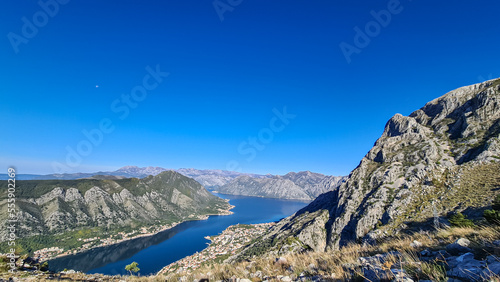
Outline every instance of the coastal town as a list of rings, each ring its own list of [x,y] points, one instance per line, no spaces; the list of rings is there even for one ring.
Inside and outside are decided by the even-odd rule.
[[[107,246],[136,238],[150,236],[157,234],[157,233],[174,227],[180,223],[178,222],[173,222],[175,223],[153,226],[149,228],[143,227],[128,233],[124,232],[119,232],[106,238],[98,236],[90,238],[77,238],[77,241],[84,243],[79,247],[68,250],[58,247],[51,247],[38,250],[33,252],[33,259],[39,262],[46,261],[58,257],[60,257],[86,251],[94,248]]]
[[[209,263],[212,261],[224,259],[236,253],[236,251],[250,242],[260,236],[276,223],[272,222],[271,223],[253,224],[254,225],[241,224],[230,226],[219,235],[205,238],[211,241],[210,245],[202,251],[186,257],[167,266],[162,269],[158,274],[166,274],[185,271],[193,270],[198,268],[205,263]]]
[[[145,226],[138,229],[127,233],[125,232],[119,232],[113,235],[113,234],[108,237],[96,236],[89,238],[77,238],[77,241],[84,243],[79,247],[66,250],[63,248],[55,246],[41,249],[33,252],[33,259],[36,261],[41,262],[60,257],[87,251],[94,248],[103,247],[142,237],[151,236],[176,226],[183,222],[176,222],[168,224],[160,224],[151,226],[147,228]],[[208,214],[202,215],[190,214],[187,220],[207,220],[210,215]],[[235,207],[230,204],[229,209],[219,209],[217,215],[229,215],[234,213],[230,210]]]
[[[142,237],[151,236],[176,226],[183,222],[173,222],[175,223],[154,225],[147,228],[145,226],[138,229],[127,233],[125,232],[118,232],[118,233],[105,238],[100,236],[96,236],[91,238],[78,238],[77,240],[85,243],[79,247],[68,250],[58,247],[54,247],[44,248],[33,252],[33,259],[39,262],[46,261],[55,258],[84,252],[94,248],[103,247]],[[189,214],[188,220],[204,220],[208,219],[210,215],[206,214],[202,215]],[[233,213],[231,210],[234,206],[230,205],[228,210],[220,209],[216,215],[229,215]]]

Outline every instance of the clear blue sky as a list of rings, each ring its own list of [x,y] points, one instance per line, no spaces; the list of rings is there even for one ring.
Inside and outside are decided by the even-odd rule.
[[[500,76],[500,3],[496,1],[459,1],[401,0],[398,6],[395,1],[349,0],[284,1],[245,0],[217,1],[218,13],[212,1],[137,1],[67,0],[47,6],[48,13],[35,1],[7,0],[0,12],[0,131],[0,168],[6,172],[9,166],[15,166],[19,173],[53,173],[56,166],[69,172],[82,171],[113,170],[125,165],[227,169],[229,164],[244,172],[282,174],[292,171],[308,170],[333,175],[345,175],[355,168],[382,132],[386,121],[396,113],[407,115],[431,100],[455,88]],[[357,53],[351,53],[349,64],[340,47],[342,42],[355,47],[355,26],[363,30],[369,25],[371,36],[368,43],[359,39]],[[150,90],[132,107],[120,100],[122,95],[139,94],[145,77]],[[102,121],[113,128],[113,132],[94,135],[94,145],[81,131],[96,129]],[[170,73],[158,84],[148,75],[147,65],[154,69],[158,64],[160,71]],[[274,116],[273,108],[281,112],[285,106],[292,118],[285,124]],[[389,9],[392,18],[380,16],[383,25],[373,25],[374,13]],[[76,150],[79,143],[84,154],[67,162],[68,148]],[[260,143],[251,146],[247,139],[253,137]]]

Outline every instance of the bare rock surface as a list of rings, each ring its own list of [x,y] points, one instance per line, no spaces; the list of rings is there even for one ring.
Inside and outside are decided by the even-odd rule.
[[[450,212],[463,211],[472,216],[482,215],[481,209],[490,205],[496,189],[500,184],[500,148],[499,144],[500,126],[500,78],[454,90],[430,102],[409,116],[395,115],[388,121],[381,136],[344,182],[318,197],[306,207],[275,225],[260,241],[248,247],[249,253],[263,245],[273,242],[267,249],[271,252],[279,251],[283,242],[294,238],[298,239],[305,249],[312,249],[317,251],[334,249],[364,238],[370,241],[407,229],[414,222],[430,222],[440,226],[447,223],[442,217]],[[245,251],[240,256],[246,256]]]

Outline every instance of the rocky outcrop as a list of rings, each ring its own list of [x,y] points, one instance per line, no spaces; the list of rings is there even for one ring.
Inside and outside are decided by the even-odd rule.
[[[40,234],[49,234],[72,230],[76,228],[97,226],[114,227],[140,223],[141,225],[151,223],[179,221],[209,214],[218,214],[231,207],[227,202],[213,195],[197,182],[178,173],[171,171],[166,171],[155,176],[151,176],[141,179],[98,180],[94,179],[68,180],[44,180],[18,181],[17,185],[23,189],[23,196],[16,199],[19,207],[18,217],[19,227],[17,235],[23,237]],[[2,234],[2,240],[6,239],[7,234]],[[6,205],[5,199],[0,205]]]
[[[397,114],[388,121],[382,135],[349,176],[348,180],[327,193],[321,195],[307,207],[278,223],[261,241],[272,240],[278,247],[280,242],[290,237],[309,238],[302,243],[315,250],[336,249],[350,242],[365,238],[371,240],[397,232],[415,222],[424,222],[433,218],[440,224],[439,216],[445,215],[451,211],[464,211],[472,216],[481,213],[481,208],[488,206],[500,185],[500,147],[499,143],[500,125],[500,78],[475,85],[460,88],[430,102],[407,117]]]
[[[459,279],[456,281],[490,281],[492,277],[497,277],[500,273],[500,261],[498,257],[493,255],[488,255],[485,260],[476,259],[474,254],[470,252],[463,252],[453,257],[445,251],[433,252],[427,250],[418,253],[418,257],[421,261],[432,262],[441,262],[441,269],[443,278],[448,280]],[[348,270],[354,271],[363,272],[364,281],[414,281],[408,273],[403,270],[402,264],[386,264],[388,256],[402,257],[398,252],[392,252],[375,255],[370,257],[363,257],[359,258],[355,268],[352,266],[347,266]],[[430,280],[419,280],[422,281],[432,281]],[[435,276],[438,273],[434,272]]]
[[[229,183],[219,188],[218,192],[226,194],[266,197],[271,198],[307,200],[312,200],[321,194],[331,190],[345,181],[346,177],[327,176],[320,174],[307,171],[297,173],[291,172],[282,176],[271,176],[267,178],[259,178],[247,176],[240,176]]]

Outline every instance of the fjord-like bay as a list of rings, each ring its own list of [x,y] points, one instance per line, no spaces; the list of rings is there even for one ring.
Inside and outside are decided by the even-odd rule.
[[[205,236],[218,234],[231,225],[238,224],[252,224],[276,221],[292,214],[305,206],[308,202],[241,196],[214,194],[222,198],[229,199],[230,203],[235,206],[232,210],[234,214],[223,216],[211,216],[206,220],[185,222],[152,236],[139,238],[108,246],[93,249],[83,253],[62,257],[49,261],[50,270],[59,271],[65,269],[71,269],[88,273],[99,273],[112,275],[117,274],[126,274],[124,267],[134,261],[139,263],[140,275],[146,275],[156,273],[164,266],[203,249],[207,246],[208,241]]]

